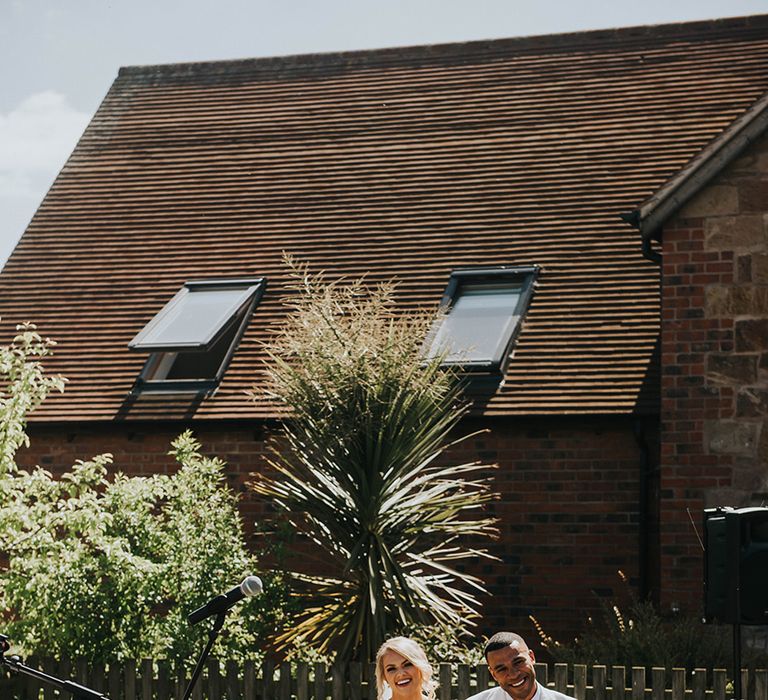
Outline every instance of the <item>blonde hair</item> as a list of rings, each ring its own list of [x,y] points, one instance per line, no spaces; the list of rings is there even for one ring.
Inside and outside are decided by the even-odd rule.
[[[422,693],[427,700],[435,700],[437,683],[432,680],[433,671],[424,651],[418,643],[406,637],[394,637],[384,642],[377,652],[375,672],[376,672],[377,694],[378,700],[382,700],[384,696],[384,687],[386,682],[384,677],[383,660],[383,655],[389,651],[397,653],[412,663],[420,673]]]

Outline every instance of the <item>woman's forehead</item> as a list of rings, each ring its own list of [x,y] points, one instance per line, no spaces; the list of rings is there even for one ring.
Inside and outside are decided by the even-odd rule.
[[[399,664],[407,660],[404,656],[397,652],[393,650],[387,650],[382,657],[382,664],[386,666],[386,665],[391,664]]]

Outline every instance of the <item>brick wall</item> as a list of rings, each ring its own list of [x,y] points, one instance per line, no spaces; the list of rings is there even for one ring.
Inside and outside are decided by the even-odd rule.
[[[662,292],[661,553],[662,603],[678,603],[693,610],[701,610],[702,550],[687,511],[701,532],[702,508],[717,505],[758,505],[768,497],[768,243],[765,218],[768,211],[768,141],[764,141],[730,167],[682,210],[676,220],[665,226],[663,235]]]
[[[639,501],[642,460],[629,420],[594,419],[566,421],[516,421],[508,427],[497,425],[489,437],[476,439],[474,447],[481,458],[498,462],[500,467],[494,479],[501,497],[493,509],[500,521],[500,539],[490,550],[502,561],[484,566],[484,578],[495,597],[486,603],[482,631],[487,634],[510,625],[533,637],[527,617],[532,612],[549,632],[567,639],[581,630],[588,614],[598,614],[598,598],[625,594],[617,573],[620,569],[633,580],[636,592],[639,567]]]
[[[500,521],[501,538],[490,546],[500,561],[477,560],[470,569],[486,581],[494,596],[484,598],[484,616],[478,633],[485,634],[510,626],[530,637],[535,636],[527,614],[534,613],[548,632],[566,638],[577,634],[589,613],[598,611],[597,597],[624,591],[617,572],[620,568],[637,584],[639,569],[639,501],[642,460],[632,420],[616,418],[468,422],[466,432],[490,425],[492,432],[477,436],[454,451],[452,458],[463,461],[476,460],[501,465],[493,474],[501,499],[491,507]],[[19,462],[27,467],[37,463],[58,474],[74,462],[104,451],[115,455],[115,468],[131,475],[173,471],[175,464],[167,454],[170,441],[183,428],[156,424],[149,426],[56,427],[31,425],[31,447],[19,454]],[[220,456],[228,462],[230,484],[241,492],[245,522],[268,517],[270,508],[250,495],[245,486],[249,474],[264,467],[265,451],[262,431],[234,426],[218,429],[200,428],[195,431],[207,454]]]

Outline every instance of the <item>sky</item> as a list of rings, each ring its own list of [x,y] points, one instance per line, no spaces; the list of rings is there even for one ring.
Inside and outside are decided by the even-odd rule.
[[[0,266],[4,263],[122,66],[270,56],[429,44],[533,35],[768,13],[767,0],[0,0]]]

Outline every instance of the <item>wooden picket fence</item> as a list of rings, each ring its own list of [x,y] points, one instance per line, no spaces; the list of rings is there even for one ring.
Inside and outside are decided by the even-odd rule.
[[[222,666],[211,658],[192,695],[195,700],[376,700],[376,691],[373,664],[350,664],[346,672],[320,664],[274,664],[268,661],[259,666],[247,661],[242,667],[230,662]],[[550,666],[536,663],[536,671],[539,681],[578,700],[727,700],[733,696],[728,671],[699,669],[689,674],[683,669],[593,666],[557,664]],[[187,686],[189,673],[161,661],[126,662],[109,666],[31,658],[23,662],[49,675],[76,682],[106,695],[112,700],[180,700]],[[487,666],[439,664],[436,669],[439,682],[438,700],[462,700],[492,685]],[[70,695],[22,674],[0,672],[0,700],[68,700]],[[768,670],[746,670],[742,670],[742,694],[745,700],[768,700]]]

